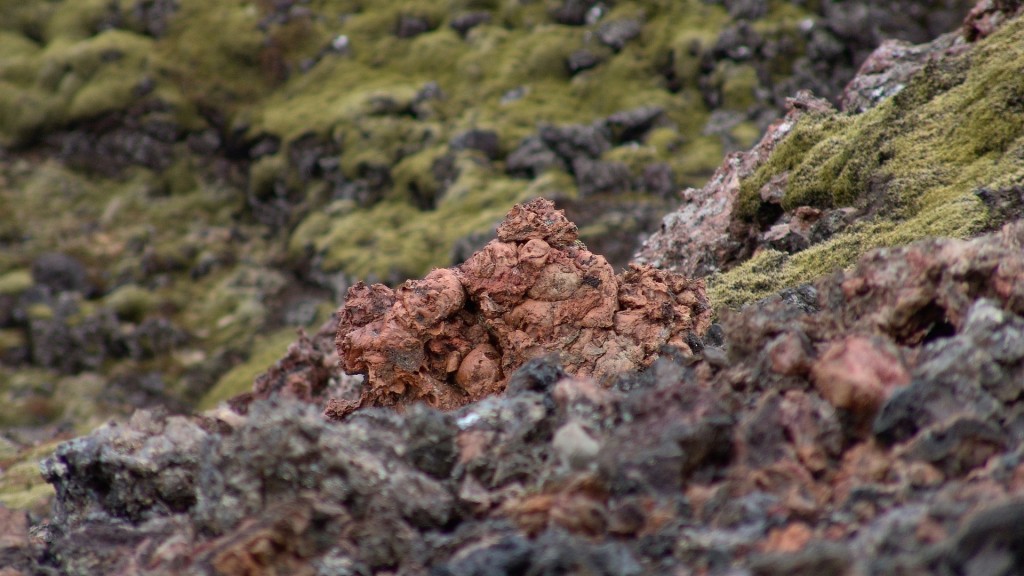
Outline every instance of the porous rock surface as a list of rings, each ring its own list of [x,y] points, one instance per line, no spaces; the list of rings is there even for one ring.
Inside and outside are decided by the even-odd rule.
[[[577,229],[551,201],[539,199],[514,207],[497,229],[497,237],[456,269],[436,269],[421,280],[408,281],[396,289],[360,283],[352,287],[338,317],[337,348],[343,370],[367,375],[367,385],[358,403],[334,402],[327,409],[333,416],[341,416],[360,406],[389,406],[421,401],[435,408],[449,410],[504,390],[509,375],[530,358],[557,351],[568,373],[603,381],[620,373],[649,366],[663,346],[671,346],[689,354],[710,325],[711,313],[702,281],[638,265],[617,276],[604,258],[591,252],[577,241]]]

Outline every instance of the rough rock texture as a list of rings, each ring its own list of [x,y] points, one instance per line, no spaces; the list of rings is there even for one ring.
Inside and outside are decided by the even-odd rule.
[[[855,268],[723,317],[726,347],[707,345],[695,356],[664,354],[645,371],[619,375],[609,386],[568,374],[555,355],[533,358],[510,375],[506,392],[445,413],[417,403],[403,412],[364,407],[341,422],[330,422],[316,406],[284,397],[253,402],[245,416],[225,409],[195,419],[140,412],[127,425],[111,425],[66,444],[43,464],[43,473],[57,488],[55,516],[30,539],[28,522],[15,514],[0,535],[0,554],[20,573],[211,574],[290,573],[312,574],[655,574],[700,572],[716,574],[1019,574],[1024,568],[1018,526],[1024,514],[1024,222],[974,240],[935,240],[870,254]],[[537,231],[505,230],[506,238],[526,238]],[[541,227],[556,244],[559,231]]]
[[[737,241],[728,233],[741,180],[748,177],[768,159],[780,141],[786,137],[800,117],[809,112],[821,112],[831,109],[831,104],[805,91],[787,101],[788,115],[770,125],[758,145],[746,152],[736,152],[727,156],[722,165],[701,189],[689,188],[683,192],[683,205],[665,217],[658,231],[649,238],[635,256],[635,261],[670,270],[694,277],[703,277],[718,271],[730,263],[739,247]]]
[[[902,90],[913,75],[920,71],[928,61],[944,57],[965,49],[964,34],[951,32],[943,35],[928,43],[916,45],[900,40],[886,40],[862,64],[856,77],[845,87],[840,102],[842,109],[846,111],[862,112],[871,108]]]
[[[367,387],[360,405],[395,405],[421,401],[446,411],[503,391],[509,376],[529,358],[557,351],[570,374],[604,381],[619,373],[647,367],[666,344],[692,354],[690,342],[699,342],[710,324],[711,311],[701,282],[638,265],[617,276],[604,258],[589,251],[577,241],[577,229],[549,200],[539,199],[513,208],[497,230],[497,238],[455,269],[436,269],[421,280],[408,281],[394,290],[382,285],[355,284],[338,316],[337,348],[343,370],[367,375]],[[358,406],[337,402],[327,410],[339,417]]]

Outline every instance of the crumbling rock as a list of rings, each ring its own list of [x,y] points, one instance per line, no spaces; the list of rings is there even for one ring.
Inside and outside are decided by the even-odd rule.
[[[455,269],[436,269],[421,280],[409,281],[394,290],[382,285],[351,287],[345,306],[339,312],[337,347],[344,371],[367,374],[368,384],[361,405],[394,405],[420,401],[445,411],[502,391],[511,373],[532,357],[558,351],[568,373],[603,380],[621,372],[640,369],[651,363],[664,344],[689,352],[688,335],[702,336],[710,324],[710,312],[702,282],[688,280],[677,275],[637,266],[616,277],[607,262],[576,242],[576,229],[551,202],[543,199],[514,207],[497,230],[497,238]]]

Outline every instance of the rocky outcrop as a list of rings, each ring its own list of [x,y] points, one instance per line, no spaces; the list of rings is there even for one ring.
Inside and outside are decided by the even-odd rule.
[[[1024,30],[1015,5],[988,10],[1004,10],[986,35],[948,34],[920,47],[888,41],[872,54],[843,94],[844,112],[805,92],[790,101],[788,116],[772,125],[759,144],[749,152],[728,157],[705,187],[684,192],[684,204],[664,219],[661,227],[637,254],[637,261],[699,277],[709,276],[710,292],[716,305],[736,306],[829,273],[832,269],[851,265],[867,248],[898,244],[935,235],[964,237],[995,228],[1010,219],[1019,196],[1014,185],[1023,174],[1018,158],[1024,129],[1014,95],[1020,90],[1016,72],[1021,60],[1019,49]],[[940,126],[959,125],[959,129],[946,134]]]
[[[788,136],[795,123],[807,112],[820,113],[831,110],[831,104],[804,91],[787,102],[788,112],[784,118],[773,123],[757,145],[749,151],[730,154],[704,187],[683,191],[683,205],[664,218],[658,231],[649,238],[635,256],[637,262],[695,277],[703,277],[719,271],[733,261],[741,245],[729,232],[741,181],[749,177],[767,160],[781,140]]]
[[[852,269],[723,317],[726,347],[710,344],[691,357],[666,353],[644,372],[618,375],[609,386],[568,374],[555,355],[532,358],[509,376],[506,392],[445,413],[417,403],[401,413],[365,407],[338,423],[285,394],[252,403],[246,416],[224,409],[195,419],[140,412],[126,425],[111,425],[60,447],[42,469],[57,489],[58,505],[52,522],[33,541],[17,515],[0,536],[1,551],[16,570],[139,574],[339,571],[454,574],[587,571],[597,574],[651,574],[703,568],[755,574],[782,574],[814,568],[838,574],[961,573],[971,566],[996,567],[986,573],[1009,576],[1024,569],[1019,555],[1024,439],[1024,346],[1024,224],[1019,222],[972,241],[939,239],[871,253]]]
[[[421,280],[408,281],[394,290],[380,284],[371,286],[360,283],[352,287],[339,316],[337,347],[343,370],[367,375],[367,388],[358,405],[337,402],[327,408],[337,418],[360,406],[406,404],[419,401],[446,411],[503,391],[509,375],[529,359],[556,351],[570,374],[604,381],[619,373],[640,369],[654,361],[663,346],[672,346],[689,355],[698,346],[710,323],[711,314],[702,282],[637,265],[616,276],[607,261],[577,242],[577,229],[550,201],[541,199],[515,206],[497,230],[497,238],[455,269],[436,269]]]

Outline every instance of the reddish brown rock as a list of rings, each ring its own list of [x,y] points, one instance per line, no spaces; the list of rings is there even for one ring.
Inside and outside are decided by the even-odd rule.
[[[825,399],[836,408],[845,409],[872,417],[894,388],[909,384],[911,378],[898,355],[873,342],[869,337],[853,336],[832,344],[811,368],[812,381]]]
[[[502,391],[509,375],[527,360],[556,351],[569,374],[601,380],[651,364],[664,344],[691,352],[687,338],[701,337],[710,324],[710,313],[703,282],[645,266],[633,266],[617,277],[605,258],[592,253],[577,241],[576,227],[549,201],[540,199],[513,208],[498,229],[497,237],[456,269],[436,269],[421,280],[409,281],[394,290],[382,285],[357,284],[350,289],[345,306],[340,310],[336,344],[344,371],[366,374],[368,384],[359,405],[395,406],[419,400],[439,409],[451,409]],[[357,405],[335,406],[332,414],[336,418]]]

